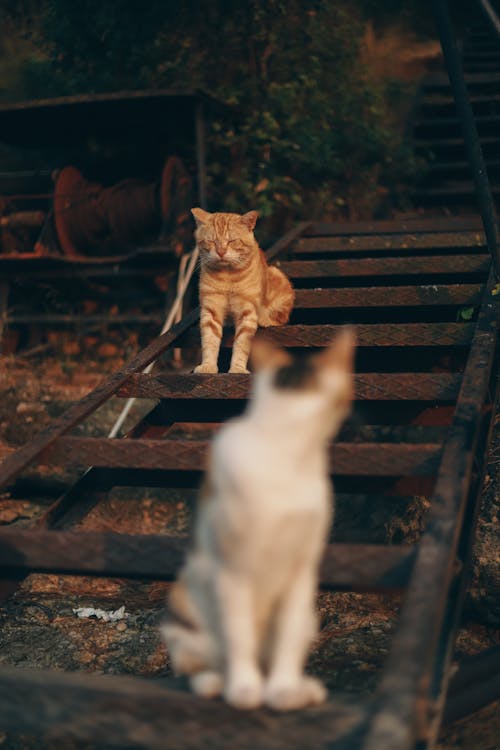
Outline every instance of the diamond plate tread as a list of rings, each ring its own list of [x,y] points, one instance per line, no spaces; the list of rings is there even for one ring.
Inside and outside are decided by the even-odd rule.
[[[14,528],[0,530],[0,570],[35,570],[47,572],[63,572],[117,576],[129,576],[162,580],[172,580],[177,574],[190,545],[189,538],[152,534],[120,534],[111,532],[34,530]],[[414,556],[414,548],[410,546],[393,546],[335,543],[326,546],[321,569],[321,584],[327,588],[354,587],[359,589],[405,586]]]
[[[241,374],[169,374],[134,374],[116,395],[123,397],[157,398],[164,399],[244,399],[248,397],[252,376]],[[435,373],[363,373],[355,375],[355,398],[362,400],[419,400],[448,401],[456,398],[460,386],[461,374]]]
[[[42,463],[67,466],[71,465],[119,468],[154,469],[180,471],[200,471],[206,468],[210,442],[205,440],[153,440],[143,439],[125,440],[101,438],[85,438],[69,437],[57,441],[52,448],[45,450]],[[333,474],[364,476],[434,476],[437,472],[441,450],[441,444],[341,443],[330,446],[330,466]]]
[[[294,309],[334,308],[399,307],[412,306],[465,305],[474,306],[480,303],[484,285],[478,284],[454,284],[450,285],[390,286],[373,287],[296,289]]]
[[[404,324],[388,324],[356,325],[356,333],[359,346],[463,346],[470,343],[475,327],[474,323],[406,323]],[[266,329],[266,335],[277,344],[284,346],[297,347],[320,347],[329,345],[340,327],[332,325],[292,325]]]
[[[475,325],[474,323],[415,323],[393,324],[384,324],[356,325],[356,331],[358,346],[363,347],[393,346],[402,347],[466,346],[470,343]],[[328,325],[289,325],[281,327],[272,327],[265,329],[265,336],[278,345],[286,347],[308,348],[328,346],[342,326]],[[176,345],[180,347],[200,346],[200,337],[199,330],[193,327],[186,333],[180,336]],[[225,330],[222,341],[222,347],[230,347],[233,343],[233,333]]]
[[[379,425],[367,424],[359,425],[355,417],[353,422],[347,420],[336,439],[336,443],[391,443],[436,444],[444,441],[448,433],[448,427],[444,425],[417,425],[413,424],[395,425]],[[176,421],[168,429],[168,439],[183,440],[211,440],[224,422],[200,422]]]
[[[454,249],[485,246],[485,237],[483,232],[451,232],[420,234],[411,233],[399,234],[359,235],[332,237],[307,237],[299,238],[294,244],[292,249],[293,253],[302,254],[324,252],[328,253],[352,251],[354,253],[370,250],[377,251],[395,250],[404,255],[419,249],[449,248]]]
[[[347,222],[314,222],[303,232],[304,236],[340,236],[390,234],[402,234],[406,233],[419,234],[434,234],[444,232],[462,232],[476,231],[483,232],[483,226],[480,216],[476,214],[459,216],[420,218],[409,218],[369,221]]]
[[[423,257],[385,258],[367,258],[324,260],[307,260],[285,261],[276,263],[291,279],[336,278],[375,276],[426,275],[465,274],[487,274],[491,264],[489,255],[440,255]]]

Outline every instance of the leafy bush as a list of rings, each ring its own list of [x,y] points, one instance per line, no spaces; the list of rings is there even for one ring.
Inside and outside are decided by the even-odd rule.
[[[211,123],[209,161],[211,206],[215,209],[240,210],[255,208],[278,230],[291,218],[329,215],[370,216],[386,195],[397,201],[415,168],[411,150],[402,143],[399,125],[390,114],[396,88],[391,81],[374,79],[360,52],[368,14],[386,6],[378,0],[318,0],[309,4],[296,0],[186,0],[178,4],[155,0],[83,0],[77,4],[61,0],[39,0],[38,44],[46,56],[38,65],[40,88],[45,77],[49,92],[72,93],[151,87],[201,87],[234,106],[234,115]],[[31,79],[36,81],[36,71],[30,70]]]

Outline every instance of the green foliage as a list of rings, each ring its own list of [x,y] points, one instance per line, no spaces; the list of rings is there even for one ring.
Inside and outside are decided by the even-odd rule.
[[[466,321],[471,321],[473,317],[475,312],[475,308],[471,306],[460,308],[457,314],[457,322]]]
[[[40,12],[37,40],[44,57],[26,71],[33,87],[60,94],[151,87],[201,87],[234,106],[234,116],[212,122],[210,138],[211,207],[237,210],[258,209],[263,217],[297,217],[303,215],[370,214],[386,195],[394,202],[415,170],[414,160],[391,118],[391,105],[408,94],[392,82],[375,80],[359,52],[368,15],[385,14],[387,4],[377,0],[318,0],[306,3],[296,0],[187,0],[177,4],[158,0],[84,0],[74,4],[63,0],[39,0]],[[390,7],[405,5],[394,0]]]

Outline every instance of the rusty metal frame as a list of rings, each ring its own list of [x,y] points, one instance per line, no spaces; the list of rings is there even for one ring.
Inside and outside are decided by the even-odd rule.
[[[456,560],[460,552],[468,554],[470,549],[460,550],[460,538],[469,531],[462,528],[468,501],[477,501],[477,490],[470,498],[475,447],[479,438],[495,355],[497,311],[493,296],[494,278],[491,273],[488,288],[484,298],[448,439],[445,443],[436,487],[432,500],[432,511],[428,527],[420,542],[410,584],[386,668],[375,698],[376,706],[365,746],[366,750],[405,750],[413,747],[416,739],[430,747],[434,742],[444,702],[447,672],[457,616],[455,609],[459,603],[461,569],[468,561],[462,558],[457,569]],[[404,663],[405,669],[397,668]]]
[[[480,439],[492,366],[495,340],[495,307],[491,292],[494,281],[491,274],[486,288],[465,284],[468,301],[483,298],[477,323],[451,324],[461,328],[461,336],[450,339],[455,347],[471,346],[464,375],[448,373],[359,373],[356,377],[357,399],[458,403],[445,445],[428,441],[438,428],[420,428],[415,443],[395,442],[386,446],[374,427],[365,428],[364,444],[337,443],[333,451],[335,471],[370,475],[409,474],[438,475],[430,524],[421,542],[415,548],[336,544],[326,547],[320,581],[326,589],[389,590],[410,584],[393,648],[375,701],[342,703],[337,701],[301,717],[271,718],[263,711],[244,719],[249,735],[229,743],[234,712],[220,704],[211,707],[212,720],[194,697],[181,694],[178,683],[159,686],[141,680],[149,704],[140,698],[132,710],[130,699],[136,681],[43,673],[44,694],[40,693],[39,675],[31,670],[0,669],[0,688],[10,695],[5,709],[0,707],[0,719],[6,728],[19,729],[13,708],[20,701],[37,701],[29,720],[36,731],[54,728],[87,738],[93,733],[109,742],[112,732],[124,742],[135,736],[146,747],[168,747],[166,716],[188,734],[192,712],[201,717],[207,733],[221,747],[283,747],[282,740],[294,748],[317,746],[319,738],[333,748],[389,750],[431,745],[443,704],[449,651],[466,571],[468,546],[463,521],[468,502],[472,506],[480,484],[471,475],[475,443]],[[220,396],[236,403],[248,396],[248,376],[221,376],[140,375],[145,365],[184,337],[199,316],[196,310],[169,334],[156,340],[124,369],[110,378],[25,447],[8,458],[0,468],[0,481],[7,484],[33,460],[82,455],[84,463],[94,464],[75,491],[63,496],[50,510],[45,523],[67,529],[73,518],[83,516],[102,494],[103,488],[121,481],[112,466],[124,467],[122,481],[128,483],[136,470],[139,485],[150,479],[162,485],[161,472],[188,473],[202,464],[207,445],[204,439],[184,440],[182,429],[165,423],[161,405],[131,432],[131,451],[124,440],[108,441],[103,462],[103,440],[62,437],[110,396],[150,395],[170,404],[208,401]],[[6,529],[0,531],[0,569],[9,580],[18,580],[33,569],[50,572],[172,579],[181,561],[186,541],[168,537],[116,535],[111,533]],[[306,340],[314,325],[274,331],[289,343],[315,347],[333,333],[333,326]],[[423,328],[415,341],[428,346],[444,346],[451,329],[439,325]],[[273,254],[286,251],[309,230],[304,224],[274,246]],[[365,343],[395,342],[396,332],[376,334],[376,323]],[[113,726],[107,722],[103,704],[113,707]],[[433,305],[432,295],[420,299],[420,304]],[[453,297],[449,304],[459,305],[461,297]]]
[[[332,452],[334,470],[386,481],[392,474],[435,480],[429,524],[416,547],[333,544],[326,548],[320,578],[324,587],[386,590],[407,586],[406,598],[379,688],[371,701],[335,701],[306,713],[278,717],[263,710],[243,716],[220,704],[207,704],[168,685],[128,679],[0,669],[0,720],[5,729],[19,730],[22,715],[24,732],[67,731],[76,737],[137,744],[151,748],[178,747],[180,734],[184,747],[198,747],[201,728],[206,746],[302,750],[321,746],[349,750],[420,750],[433,747],[445,704],[451,650],[468,573],[470,549],[496,395],[490,399],[496,347],[496,307],[492,293],[495,282],[490,259],[481,253],[484,240],[469,237],[454,255],[437,254],[448,240],[418,237],[414,248],[427,251],[416,258],[392,257],[392,249],[404,233],[419,231],[416,223],[366,224],[357,226],[358,247],[376,257],[332,258],[348,229],[304,223],[287,234],[269,251],[268,258],[289,252],[296,240],[298,255],[302,248],[322,256],[319,260],[284,260],[280,266],[299,280],[327,282],[355,306],[365,295],[348,287],[373,276],[381,283],[371,287],[375,307],[382,307],[381,289],[395,279],[393,311],[404,305],[459,306],[461,296],[446,297],[454,281],[467,281],[466,300],[481,301],[477,322],[359,325],[360,348],[469,350],[461,378],[423,373],[416,379],[359,373],[356,380],[357,399],[384,402],[392,392],[394,402],[456,401],[454,413],[444,442],[433,442],[430,431],[422,431],[415,442],[385,443],[376,431],[365,430],[363,443],[338,442]],[[197,345],[198,333],[192,329],[199,316],[196,309],[168,334],[155,340],[127,366],[111,377],[19,451],[8,457],[0,469],[0,486],[8,484],[35,459],[73,461],[77,458],[94,465],[77,486],[54,504],[43,523],[63,526],[97,502],[104,486],[113,486],[118,468],[122,468],[127,480],[137,471],[141,480],[156,472],[172,472],[178,481],[202,468],[207,448],[206,438],[186,440],[173,412],[166,424],[161,406],[132,431],[129,440],[107,440],[62,437],[112,395],[149,394],[185,405],[192,399],[214,399],[217,378],[196,379],[195,392],[184,391],[182,378],[139,375],[140,371],[172,345]],[[12,582],[33,570],[171,579],[181,562],[185,541],[163,537],[16,529],[0,531],[0,569]],[[494,262],[498,262],[498,231],[486,177],[482,176],[474,128],[465,127],[474,166],[487,245]],[[337,326],[292,325],[270,332],[275,341],[296,348],[327,344]],[[445,54],[450,56],[457,100],[466,92],[461,86],[445,3],[437,0],[437,13]],[[463,231],[474,232],[478,224],[468,219],[428,223],[430,234]],[[244,400],[249,380],[227,376],[218,382],[228,400]],[[391,253],[378,252],[374,231],[388,234]],[[428,278],[445,280],[432,293],[422,292]],[[322,290],[320,304],[327,307],[334,304],[329,289]],[[311,289],[298,289],[304,306],[312,304]],[[467,121],[467,101],[457,102],[461,116]],[[84,489],[91,495],[79,506]]]

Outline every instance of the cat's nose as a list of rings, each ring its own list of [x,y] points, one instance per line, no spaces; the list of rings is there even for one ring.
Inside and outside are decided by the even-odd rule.
[[[219,257],[222,258],[223,258],[225,254],[226,254],[228,249],[227,246],[223,245],[218,245],[216,249],[216,251]]]

